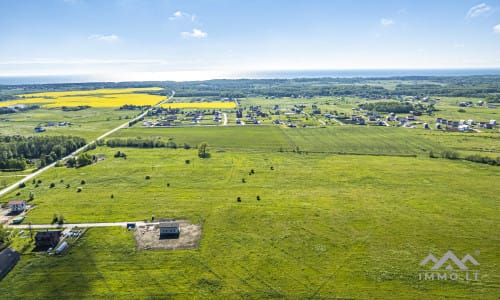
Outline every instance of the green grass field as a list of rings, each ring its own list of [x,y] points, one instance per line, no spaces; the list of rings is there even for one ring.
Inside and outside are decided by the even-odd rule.
[[[106,158],[90,166],[74,169],[64,167],[52,168],[36,179],[42,182],[37,186],[30,181],[25,188],[14,191],[0,199],[0,204],[15,199],[27,199],[33,192],[35,206],[23,223],[49,224],[54,214],[63,215],[67,223],[88,222],[138,221],[155,217],[186,219],[202,224],[203,234],[199,249],[176,251],[138,251],[131,233],[121,228],[92,228],[63,257],[30,252],[34,245],[17,234],[11,247],[23,253],[21,261],[0,283],[0,298],[13,299],[71,298],[76,299],[122,298],[133,299],[177,298],[192,299],[331,299],[342,298],[365,299],[428,299],[433,298],[498,299],[500,283],[498,250],[500,246],[499,197],[499,167],[459,160],[430,159],[429,152],[456,151],[462,157],[469,154],[499,156],[500,140],[496,132],[460,133],[373,126],[328,126],[324,128],[288,128],[281,126],[232,126],[169,128],[144,128],[138,125],[118,131],[108,138],[157,138],[174,141],[180,149],[145,149],[100,147],[90,152]],[[31,135],[36,124],[51,121],[72,121],[73,127],[49,127],[44,134],[78,135],[90,140],[126,121],[125,116],[134,112],[92,109],[71,113],[45,109],[7,116],[12,120],[0,122],[0,135],[18,134]],[[418,279],[419,264],[430,252],[439,257],[451,249],[460,259],[469,253],[479,262],[479,281],[422,281]],[[304,100],[347,113],[357,99],[346,99],[334,106],[325,98]],[[202,142],[209,142],[211,156],[207,159],[199,159],[195,147]],[[15,180],[15,173],[0,173],[6,185]],[[245,105],[267,103],[265,98],[248,99]],[[112,157],[119,150],[127,153],[127,159]],[[456,110],[448,98],[449,111]],[[182,149],[184,142],[194,148]]]
[[[127,160],[111,158],[116,149],[98,148],[95,153],[104,153],[108,158],[92,166],[79,169],[54,168],[42,177],[43,183],[38,189],[29,184],[22,194],[34,191],[36,207],[26,221],[48,223],[54,213],[63,214],[68,222],[144,220],[154,214],[158,217],[187,218],[204,226],[200,250],[180,251],[137,251],[130,233],[120,229],[91,229],[66,256],[56,257],[26,253],[19,264],[0,284],[1,294],[10,299],[40,296],[67,298],[160,297],[199,298],[393,298],[436,298],[445,297],[493,299],[498,295],[499,241],[497,167],[458,161],[422,158],[382,157],[264,152],[214,152],[210,159],[197,159],[195,150],[137,149],[121,149],[128,154]],[[480,263],[481,281],[471,283],[418,281],[419,262],[430,253],[440,256],[451,250],[461,257],[470,252]],[[82,178],[87,180],[81,193],[74,191]],[[70,190],[58,183],[60,179],[71,184]],[[57,182],[55,189],[47,188],[51,181]],[[248,175],[252,168],[256,174]]]
[[[35,110],[13,114],[4,115],[0,121],[0,135],[18,135],[29,136],[34,135],[34,128],[40,124],[47,130],[42,133],[38,133],[38,135],[71,135],[81,137],[89,141],[96,138],[102,134],[126,122],[126,116],[133,117],[138,111],[121,111],[114,108],[93,108],[77,111],[62,111],[59,109],[46,109],[44,108]],[[58,122],[71,122],[72,126],[58,126]],[[55,122],[55,126],[46,126],[50,122]]]

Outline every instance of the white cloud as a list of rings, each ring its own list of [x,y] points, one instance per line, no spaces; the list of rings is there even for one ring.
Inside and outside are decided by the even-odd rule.
[[[466,15],[466,19],[470,19],[474,18],[490,13],[492,10],[492,8],[488,5],[484,3],[481,3],[470,8]]]
[[[381,25],[385,27],[387,27],[391,26],[395,24],[395,21],[391,19],[382,18],[380,21]]]
[[[121,39],[118,36],[114,34],[109,35],[97,34],[93,34],[88,37],[88,39],[93,40],[103,41],[108,42],[115,42]]]
[[[190,22],[195,22],[197,17],[196,16],[195,14],[191,14],[186,12],[178,11],[177,11],[173,13],[171,17],[168,18],[172,21],[179,20],[184,18],[189,19],[192,21]]]
[[[208,34],[205,32],[199,29],[194,28],[191,32],[181,32],[181,36],[188,39],[191,38],[199,39],[206,38]]]
[[[496,33],[500,33],[500,24],[498,24],[493,27],[493,31]]]

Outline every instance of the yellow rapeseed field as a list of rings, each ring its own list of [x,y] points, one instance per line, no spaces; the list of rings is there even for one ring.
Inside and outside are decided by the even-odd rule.
[[[26,98],[10,101],[0,102],[0,106],[7,106],[19,104],[38,104],[49,108],[66,106],[70,107],[87,105],[93,107],[119,107],[127,104],[140,106],[143,105],[154,105],[166,98],[165,96],[153,95],[138,93],[133,93],[139,91],[154,91],[161,90],[161,88],[154,87],[152,88],[134,88],[112,89],[102,89],[83,91],[74,91],[52,92],[27,94],[19,95]]]
[[[236,108],[236,104],[233,102],[180,102],[176,103],[168,103],[162,104],[163,109],[164,108],[168,108],[175,109],[177,108],[182,109],[232,109]]]

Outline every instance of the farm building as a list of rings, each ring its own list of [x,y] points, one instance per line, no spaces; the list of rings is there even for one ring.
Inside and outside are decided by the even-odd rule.
[[[59,241],[61,235],[61,231],[50,231],[46,230],[48,231],[42,231],[37,233],[35,237],[35,243],[37,247],[53,247],[57,245]]]
[[[20,257],[19,253],[9,248],[5,248],[4,250],[0,251],[0,280],[8,274],[12,268],[16,265],[17,261],[19,261]]]
[[[180,233],[179,227],[179,223],[175,222],[160,222],[159,226],[160,230],[160,238],[178,238]]]
[[[8,203],[11,212],[15,213],[19,213],[25,210],[26,208],[26,201],[24,200],[13,200]]]

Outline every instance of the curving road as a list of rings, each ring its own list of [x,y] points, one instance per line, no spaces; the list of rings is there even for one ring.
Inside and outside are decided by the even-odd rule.
[[[133,119],[128,121],[125,123],[107,132],[78,149],[66,156],[59,160],[66,160],[86,150],[89,145],[94,144],[98,140],[100,140],[117,131],[123,128],[129,127],[129,123],[137,121],[147,115],[150,110],[159,106],[165,102],[171,100],[175,95],[175,91],[172,91],[172,95],[169,97],[146,110],[144,112]],[[0,191],[0,197],[8,193],[17,188],[20,184],[28,181],[32,179],[46,171],[51,168],[54,167],[57,161],[50,164],[40,169],[33,173],[26,176],[22,179],[11,185],[5,188]]]

